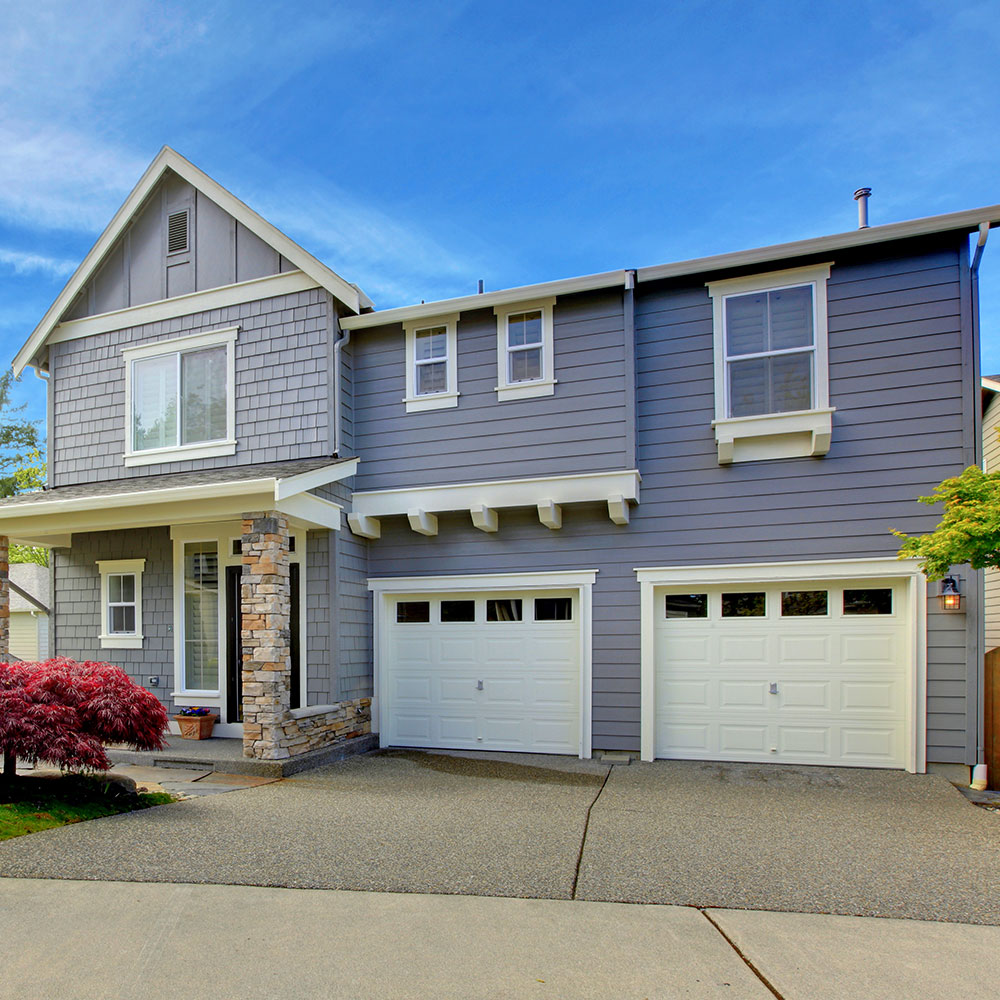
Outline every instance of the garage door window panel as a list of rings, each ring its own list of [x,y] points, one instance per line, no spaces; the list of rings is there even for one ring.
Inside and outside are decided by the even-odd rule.
[[[555,597],[553,598],[535,598],[534,603],[534,618],[535,622],[559,621],[572,621],[573,616],[572,597]]]
[[[863,589],[845,589],[843,593],[843,612],[845,616],[875,615],[886,616],[893,614],[893,597],[891,588],[867,588]]]
[[[722,618],[761,618],[766,617],[766,592],[745,592],[743,593],[722,593]]]
[[[458,623],[471,623],[476,621],[476,600],[441,600],[441,622],[445,624]]]
[[[521,599],[504,598],[502,599],[488,599],[486,603],[486,621],[492,623],[521,622],[523,615],[523,603]]]
[[[824,617],[829,615],[829,605],[828,592],[824,590],[805,590],[801,591],[783,591],[781,595],[781,617]]]
[[[694,594],[674,594],[665,596],[664,611],[666,619],[703,619],[708,618],[708,593],[696,593]]]
[[[430,622],[430,603],[426,601],[413,602],[409,601],[401,601],[396,603],[396,621],[400,624],[421,624]]]

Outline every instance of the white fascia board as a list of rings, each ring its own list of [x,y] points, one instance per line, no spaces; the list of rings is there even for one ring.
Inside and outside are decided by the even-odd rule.
[[[275,499],[279,500],[323,486],[342,481],[355,475],[361,459],[356,458],[351,460],[332,464],[307,472],[292,476],[277,479],[275,487]]]
[[[540,503],[563,504],[585,502],[604,502],[614,496],[638,503],[640,477],[637,469],[547,477],[455,484],[352,493],[352,507],[355,514],[367,517],[402,515],[414,509],[430,512],[469,510],[480,506],[496,509],[519,507],[536,507]]]
[[[891,557],[862,558],[848,559],[680,566],[658,567],[641,567],[635,569],[638,582],[664,586],[760,583],[800,580],[852,579],[861,578],[886,579],[920,575],[919,561],[915,559],[898,559]]]
[[[472,574],[426,577],[369,578],[367,582],[368,589],[377,593],[418,593],[496,590],[556,590],[595,584],[599,569],[580,570],[485,574]]]
[[[1000,204],[982,208],[860,229],[837,234],[666,264],[637,269],[637,281],[650,281],[736,267],[756,265],[810,254],[814,254],[956,230],[973,230],[986,221],[991,227],[1000,223]]]
[[[342,506],[308,493],[300,493],[283,499],[276,499],[274,505],[275,509],[303,523],[309,527],[340,531]]]
[[[432,319],[471,310],[488,308],[565,294],[611,287],[624,286],[626,274],[625,269],[519,287],[385,310],[342,318],[339,323],[343,329],[357,330],[423,319]]]
[[[59,323],[46,339],[46,343],[59,343],[93,335],[219,309],[248,302],[309,290],[318,287],[317,281],[300,271],[291,271],[206,290],[189,293],[158,301]]]
[[[60,318],[83,286],[100,265],[105,257],[166,171],[171,169],[239,221],[317,283],[328,290],[353,312],[358,313],[362,306],[361,294],[356,287],[345,281],[170,147],[164,146],[154,159],[15,357],[11,365],[18,376],[32,362]]]

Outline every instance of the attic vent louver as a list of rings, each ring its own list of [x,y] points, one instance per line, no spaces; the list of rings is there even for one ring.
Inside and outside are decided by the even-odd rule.
[[[184,210],[168,215],[168,254],[188,251],[188,211]]]

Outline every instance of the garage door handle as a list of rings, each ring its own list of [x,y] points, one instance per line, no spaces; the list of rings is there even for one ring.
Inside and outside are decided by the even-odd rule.
[[[769,688],[769,694],[778,694],[778,686],[776,682],[771,682]]]
[[[480,681],[477,681],[476,689],[481,691],[484,689],[484,685],[482,680],[478,680]]]

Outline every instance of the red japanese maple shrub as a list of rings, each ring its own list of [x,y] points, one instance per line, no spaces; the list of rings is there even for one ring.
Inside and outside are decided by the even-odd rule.
[[[168,719],[164,708],[154,694],[134,683],[120,668],[101,662],[77,662],[63,657],[39,663],[0,663],[0,747],[4,760],[3,776],[6,781],[14,778],[17,757],[33,762],[43,761],[69,768],[105,770],[110,766],[102,744],[119,742],[140,750],[161,749]]]

